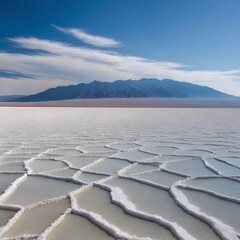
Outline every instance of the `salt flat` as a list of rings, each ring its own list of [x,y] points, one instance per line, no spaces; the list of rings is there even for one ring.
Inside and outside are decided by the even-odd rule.
[[[75,99],[52,101],[28,102],[6,102],[0,101],[0,106],[13,107],[75,107],[104,107],[102,108],[110,107],[119,108],[117,107],[134,108],[160,108],[158,107],[173,108],[179,107],[188,108],[220,108],[224,107],[229,108],[240,108],[240,98],[194,98],[171,98],[159,97],[157,98],[107,98],[79,99]]]
[[[240,234],[239,218],[240,210],[240,109],[214,108],[76,108],[61,108],[1,107],[0,112],[0,239],[97,239],[170,240],[174,239],[187,240],[218,239],[239,240]]]

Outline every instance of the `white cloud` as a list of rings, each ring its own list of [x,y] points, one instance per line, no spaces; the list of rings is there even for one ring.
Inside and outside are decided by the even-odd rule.
[[[0,69],[29,75],[34,75],[34,79],[6,79],[0,78],[1,89],[0,90],[0,95],[7,92],[10,94],[28,94],[34,92],[41,91],[45,88],[61,85],[75,84],[82,82],[89,82],[94,80],[109,81],[120,79],[158,78],[159,79],[168,78],[180,81],[190,82],[196,84],[209,86],[221,91],[240,96],[240,81],[235,81],[240,79],[240,69],[228,71],[197,71],[190,67],[179,63],[162,61],[155,61],[145,58],[140,57],[123,55],[116,52],[72,46],[64,43],[51,41],[34,38],[14,38],[10,40],[21,48],[25,48],[31,50],[41,50],[45,54],[27,54],[0,52]],[[17,86],[23,86],[26,84],[27,88],[14,87]]]
[[[115,40],[115,39],[103,37],[101,36],[92,35],[80,29],[72,28],[65,28],[54,25],[51,25],[54,27],[58,30],[66,34],[68,34],[80,40],[85,43],[95,46],[100,47],[117,47],[121,45],[121,43],[120,42]]]

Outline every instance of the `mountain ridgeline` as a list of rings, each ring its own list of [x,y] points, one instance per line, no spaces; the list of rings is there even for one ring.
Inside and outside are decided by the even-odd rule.
[[[63,86],[52,88],[40,93],[18,98],[13,101],[24,102],[51,101],[73,99],[86,99],[109,98],[229,98],[234,96],[223,93],[208,87],[193,84],[184,82],[180,82],[168,79],[161,80],[155,79],[142,79],[138,80],[119,80],[112,82],[106,82],[94,81],[90,83],[81,83],[77,85]]]

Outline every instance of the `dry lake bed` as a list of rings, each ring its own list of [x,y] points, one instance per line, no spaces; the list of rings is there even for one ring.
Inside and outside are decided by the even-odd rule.
[[[78,239],[99,240],[117,239],[140,240],[171,240],[175,239],[186,240],[240,240],[240,109],[214,108],[209,109],[177,108],[137,108],[41,108],[1,107],[0,112],[0,239],[21,239],[74,240]]]

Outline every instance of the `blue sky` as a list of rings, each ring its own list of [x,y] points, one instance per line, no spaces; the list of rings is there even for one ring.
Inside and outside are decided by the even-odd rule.
[[[160,78],[158,79],[169,78],[209,86],[225,92],[240,96],[240,0],[111,0],[33,0],[0,0],[0,95],[15,94],[26,94],[38,92],[50,87],[87,82],[94,80],[111,81],[119,79]]]

